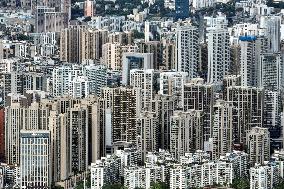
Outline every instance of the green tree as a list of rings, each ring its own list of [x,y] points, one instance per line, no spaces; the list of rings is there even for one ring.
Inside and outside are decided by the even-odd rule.
[[[282,178],[280,178],[279,183],[275,184],[274,187],[275,185],[274,189],[283,189],[284,187],[284,179]]]
[[[17,37],[18,40],[21,41],[25,41],[30,40],[30,37],[26,35],[22,34],[18,34]]]
[[[76,185],[75,189],[84,189],[84,182],[82,181],[80,181],[76,183]]]
[[[86,187],[89,188],[91,187],[91,181],[90,176],[86,181]]]
[[[111,184],[109,185],[105,185],[101,188],[104,189],[125,189],[127,188],[120,184]]]
[[[232,186],[233,188],[238,189],[249,189],[250,187],[249,180],[245,178],[235,178],[237,179],[233,179]]]
[[[132,30],[133,34],[133,36],[136,40],[136,38],[140,39],[144,39],[144,33],[143,32],[139,32],[136,30]]]
[[[151,189],[167,189],[168,188],[166,184],[163,182],[158,182],[156,183],[152,183],[151,185]]]

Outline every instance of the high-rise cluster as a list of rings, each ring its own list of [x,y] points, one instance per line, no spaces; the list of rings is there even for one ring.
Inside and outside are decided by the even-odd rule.
[[[284,158],[283,143],[284,121],[283,106],[284,72],[283,49],[284,31],[282,27],[284,12],[269,6],[277,6],[272,2],[257,0],[234,1],[226,0],[166,0],[162,3],[152,0],[125,2],[50,0],[1,0],[0,5],[0,188],[36,188],[43,189],[61,187],[68,189],[79,188],[101,189],[110,188],[146,189],[157,188],[183,189],[211,187],[264,189],[284,188],[283,175]],[[284,5],[280,1],[278,7]]]

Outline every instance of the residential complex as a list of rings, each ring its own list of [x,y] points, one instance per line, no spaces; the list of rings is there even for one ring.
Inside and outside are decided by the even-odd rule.
[[[284,2],[277,0],[272,1],[256,0],[154,0],[132,1],[56,0],[0,0],[0,188],[52,189],[56,188],[73,189],[106,189],[110,188],[145,189],[161,188],[178,189],[206,188],[259,189],[284,188],[284,119],[283,104],[284,58]]]

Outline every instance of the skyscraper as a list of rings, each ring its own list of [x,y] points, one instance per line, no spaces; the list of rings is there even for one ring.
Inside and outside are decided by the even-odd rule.
[[[189,82],[184,85],[183,98],[183,110],[186,111],[193,109],[203,111],[204,115],[204,119],[203,130],[204,141],[208,141],[212,134],[212,120],[214,100],[214,94],[213,85],[209,84],[205,84],[203,79],[199,78],[195,78],[197,79],[193,79]]]
[[[127,85],[129,85],[130,79],[130,70],[133,69],[154,69],[153,57],[153,53],[125,53],[123,54],[122,63],[122,84]]]
[[[259,57],[261,52],[261,39],[257,39],[257,37],[253,36],[243,36],[239,38],[240,40],[239,45],[240,43],[240,52],[241,50],[240,63],[241,85],[244,86],[257,86],[258,66]]]
[[[94,1],[90,0],[86,0],[84,3],[84,16],[86,17],[90,17],[94,16]]]
[[[159,75],[160,74],[153,69],[139,70],[141,69],[133,69],[131,70],[130,71],[130,86],[141,89],[141,108],[142,110],[151,111],[151,107],[152,108],[150,103],[154,98],[154,97],[157,92],[158,86],[158,82],[157,82]]]
[[[159,148],[169,150],[170,148],[170,129],[171,117],[173,114],[174,110],[176,110],[176,101],[177,101],[175,96],[165,95],[156,95],[154,100],[155,102],[155,112],[158,112],[158,116],[159,122],[158,120],[159,125],[159,129],[160,135],[158,135],[159,140]]]
[[[66,141],[67,162],[65,162],[67,165],[68,175],[71,175],[75,173],[82,172],[86,171],[88,167],[88,144],[89,146],[88,139],[88,132],[89,132],[88,128],[88,124],[89,118],[88,120],[89,113],[88,115],[88,110],[86,107],[79,104],[75,104],[73,108],[72,106],[67,112],[67,118],[66,131],[62,131],[67,133],[66,134],[66,138],[65,139]]]
[[[65,61],[71,63],[81,63],[85,60],[92,59],[99,60],[102,56],[102,45],[107,42],[108,36],[108,31],[104,30],[98,30],[90,29],[84,25],[73,25],[61,31],[60,36],[60,60]]]
[[[267,90],[274,91],[278,91],[282,89],[283,87],[283,65],[282,58],[280,53],[264,53],[260,55],[259,68],[259,87],[262,87]]]
[[[193,26],[181,26],[177,28],[176,34],[176,57],[177,55],[176,64],[176,70],[180,72],[187,72],[190,79],[195,78],[198,76],[199,56],[199,51],[198,40],[199,36],[198,32],[198,28]]]
[[[101,91],[101,89],[107,85],[107,67],[103,65],[87,65],[89,66],[85,66],[84,73],[85,71],[85,75],[88,79],[90,83],[90,93],[98,95],[100,95]]]
[[[57,12],[55,7],[51,8],[52,7],[42,6],[38,6],[36,7],[35,20],[35,29],[36,33],[49,32],[59,32],[63,29],[68,27],[69,18],[69,14],[67,13],[61,12]]]
[[[224,94],[224,100],[233,103],[233,123],[234,143],[241,143],[245,144],[246,136],[246,132],[250,130],[253,127],[262,127],[263,119],[264,96],[264,92],[263,88],[248,87],[236,86],[231,86],[227,88],[227,94]]]
[[[194,150],[202,149],[203,147],[203,133],[204,133],[202,125],[203,125],[203,115],[202,111],[194,110],[189,110],[186,112],[178,111],[174,112],[174,116],[171,116],[170,135],[170,152],[173,154],[174,158],[179,159],[181,155],[182,156],[187,152]]]
[[[121,70],[122,68],[122,64],[121,66],[122,60],[121,62],[122,57],[121,52],[121,47],[120,43],[114,42],[116,43],[106,43],[102,45],[102,61],[105,66],[107,66],[107,68],[114,70]]]
[[[28,130],[48,130],[48,126],[49,108],[47,107],[42,106],[37,102],[32,102],[29,107],[22,108],[23,110],[23,118],[22,116],[23,122],[23,129]]]
[[[270,157],[270,136],[269,132],[267,128],[266,128],[255,127],[248,131],[247,132],[247,144],[246,142],[247,147],[251,166],[254,166],[255,163],[263,164],[265,162],[263,161],[268,161]]]
[[[83,76],[78,76],[80,77],[74,77],[69,83],[69,95],[75,98],[83,98],[87,97],[90,93],[90,82],[87,77]]]
[[[221,82],[226,75],[228,75],[229,70],[230,66],[230,49],[229,34],[227,29],[223,28],[221,28],[217,25],[216,27],[211,27],[207,29],[208,52],[208,71],[207,82],[212,83],[216,83]]]
[[[175,40],[171,39],[162,39],[163,53],[162,51],[163,57],[162,66],[160,67],[164,70],[170,70],[175,69],[176,55],[176,45]]]
[[[158,136],[159,132],[158,127],[158,118],[156,114],[151,112],[144,112],[140,114],[140,115],[137,119],[136,124],[137,132],[136,130],[137,138],[137,147],[140,152],[141,150],[142,159],[143,163],[146,159],[146,155],[148,151],[154,152],[158,150]]]
[[[37,188],[42,189],[51,187],[51,161],[50,138],[50,131],[46,130],[28,131],[22,130],[20,140],[20,147],[21,153],[20,157],[21,177],[21,188]]]
[[[214,120],[212,132],[213,142],[213,159],[217,160],[221,157],[219,156],[224,156],[227,152],[231,152],[233,147],[233,108],[232,103],[228,103],[222,100],[218,100],[214,106]]]
[[[281,34],[280,30],[281,24],[281,17],[277,15],[270,15],[268,16],[262,16],[260,19],[260,27],[265,28],[266,30],[266,34],[268,41],[268,51],[274,53],[275,53],[279,52],[280,48],[280,40],[281,42],[280,36]]]
[[[4,95],[5,99],[7,97],[9,93],[20,94],[24,95],[24,91],[31,90],[36,90],[47,91],[47,77],[44,73],[31,72],[25,73],[27,72],[13,71],[12,72],[4,74]]]
[[[5,160],[5,110],[4,108],[0,108],[0,161],[4,162]]]
[[[68,94],[69,84],[69,76],[72,69],[71,67],[66,65],[63,65],[55,69],[53,69],[52,76],[52,92],[53,96],[63,96],[64,94]]]
[[[23,109],[20,104],[19,102],[15,102],[10,105],[11,106],[5,107],[5,144],[6,162],[9,164],[19,164],[20,162],[20,131],[23,127]]]
[[[139,52],[144,53],[153,53],[153,63],[154,69],[160,69],[162,65],[163,53],[163,48],[162,44],[159,38],[159,41],[156,41],[140,42],[138,45]]]
[[[174,72],[168,71],[170,72],[161,72],[160,75],[160,87],[159,94],[164,95],[166,95],[175,96],[177,101],[175,106],[181,107],[183,99],[182,100],[184,88],[184,84],[187,83],[188,79],[188,73],[186,72]]]
[[[263,127],[268,128],[270,132],[270,137],[275,139],[281,136],[281,112],[282,100],[281,102],[280,92],[268,91],[267,89],[264,93],[264,102],[263,121]]]
[[[120,88],[116,88],[113,90],[112,99],[112,119],[111,117],[112,123],[112,141],[113,143],[122,141],[135,143],[137,135],[136,134],[136,119],[140,110],[140,89],[134,88],[118,87]]]
[[[267,164],[263,165],[259,164],[257,164],[252,167],[251,167],[249,171],[250,173],[250,189],[254,189],[267,188],[272,189],[277,187],[278,186],[281,179],[281,170],[280,170],[278,165],[274,164]]]

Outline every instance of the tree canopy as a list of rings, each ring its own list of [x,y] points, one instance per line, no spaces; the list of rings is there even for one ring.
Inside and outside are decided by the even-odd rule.
[[[162,182],[158,182],[156,183],[152,183],[151,185],[151,189],[167,189],[168,188],[166,184]]]
[[[233,188],[238,189],[250,189],[250,184],[248,179],[242,178],[236,178],[238,179],[233,179],[232,186]]]
[[[105,185],[101,188],[104,189],[126,189],[126,187],[125,187],[121,184],[111,184],[109,185]]]

